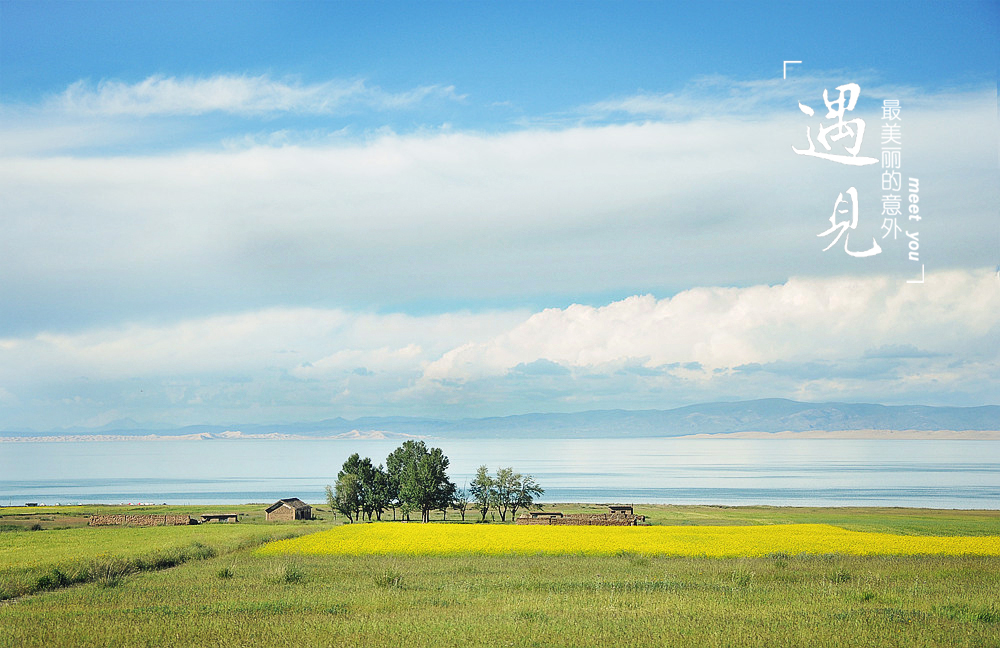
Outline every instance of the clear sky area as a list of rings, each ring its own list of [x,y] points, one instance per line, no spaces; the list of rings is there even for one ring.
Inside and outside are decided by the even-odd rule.
[[[614,408],[667,408],[708,401],[779,397],[801,400],[971,406],[1000,403],[1000,198],[997,105],[999,2],[504,2],[0,2],[0,430],[96,427],[126,419],[149,425],[268,423],[370,415],[482,416]]]

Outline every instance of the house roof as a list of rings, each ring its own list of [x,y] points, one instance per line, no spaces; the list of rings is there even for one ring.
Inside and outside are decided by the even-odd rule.
[[[293,509],[308,509],[312,507],[297,498],[285,498],[280,500],[279,500],[264,510],[268,513],[272,512],[283,506],[286,506]]]

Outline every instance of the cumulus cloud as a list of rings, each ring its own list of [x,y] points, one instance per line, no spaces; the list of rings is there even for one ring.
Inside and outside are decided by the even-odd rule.
[[[10,412],[44,406],[51,412],[74,411],[85,421],[110,408],[141,420],[140,402],[158,401],[157,416],[192,417],[201,422],[268,404],[272,416],[299,418],[337,414],[431,413],[437,415],[476,415],[598,407],[670,407],[694,401],[782,396],[807,400],[850,400],[944,404],[980,404],[1000,376],[1000,352],[993,343],[1000,332],[1000,283],[991,271],[930,272],[924,285],[908,284],[895,277],[790,278],[786,283],[742,288],[696,287],[667,298],[636,296],[595,307],[578,304],[534,312],[504,310],[423,315],[358,313],[332,309],[269,309],[235,315],[185,320],[171,325],[104,328],[73,334],[45,334],[0,340],[0,396]]]
[[[395,110],[409,108],[430,98],[462,100],[453,86],[429,85],[394,93],[369,85],[363,80],[336,80],[310,84],[275,80],[268,76],[219,75],[204,78],[151,76],[137,83],[114,80],[103,80],[95,84],[83,80],[75,82],[48,105],[69,114],[111,116],[196,115],[215,112],[254,115],[285,112],[315,114],[329,114],[359,109],[380,110]]]
[[[933,354],[970,359],[981,354],[995,362],[998,352],[986,343],[1000,326],[1000,282],[987,272],[959,272],[937,272],[925,286],[882,277],[866,278],[792,279],[781,285],[740,288],[694,288],[664,299],[640,295],[599,307],[578,305],[539,312],[518,326],[486,342],[467,344],[448,352],[427,367],[423,377],[432,380],[467,380],[502,374],[540,362],[557,363],[563,367],[610,373],[636,364],[649,369],[686,365],[708,378],[716,371],[769,363],[833,362],[864,357],[926,357]],[[873,346],[882,350],[879,355],[868,352]]]

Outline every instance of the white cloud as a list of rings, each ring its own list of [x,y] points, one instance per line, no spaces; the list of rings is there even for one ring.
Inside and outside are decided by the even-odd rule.
[[[461,100],[453,86],[422,86],[395,93],[368,84],[363,80],[337,80],[311,84],[275,80],[266,75],[256,76],[219,75],[205,78],[184,78],[151,76],[136,84],[115,80],[103,80],[96,84],[80,81],[73,84],[50,103],[50,107],[75,115],[128,116],[177,115],[198,115],[214,112],[251,115],[277,113],[331,114],[359,109],[378,110],[392,110],[409,108],[433,97],[449,100]]]
[[[183,320],[174,324],[155,326],[135,324],[123,327],[101,328],[73,334],[44,332],[29,337],[0,339],[0,378],[8,383],[58,380],[68,376],[107,381],[140,378],[190,377],[275,371],[306,379],[342,375],[361,368],[374,372],[389,371],[406,375],[419,373],[424,365],[452,347],[457,340],[481,339],[524,317],[520,311],[473,313],[460,312],[423,316],[391,314],[350,313],[342,310],[306,308],[294,309],[271,308],[253,312]],[[18,369],[29,362],[33,373],[27,377]]]
[[[231,149],[82,157],[41,153],[74,131],[39,127],[24,136],[7,123],[0,138],[22,152],[0,158],[4,227],[0,243],[0,303],[9,305],[0,327],[0,396],[6,411],[58,413],[63,399],[82,421],[112,408],[141,419],[154,410],[165,420],[187,403],[186,420],[198,421],[265,404],[288,419],[310,412],[476,414],[592,406],[666,406],[696,400],[783,395],[818,400],[838,395],[931,402],[974,402],[1000,378],[988,333],[996,330],[996,289],[973,269],[995,264],[997,184],[995,96],[961,92],[905,104],[906,173],[921,177],[921,250],[927,262],[928,284],[904,289],[912,272],[904,242],[882,241],[883,255],[860,262],[818,240],[837,192],[854,183],[865,201],[857,237],[879,236],[878,169],[846,170],[793,155],[789,149],[805,135],[798,110],[765,112],[752,122],[692,99],[685,123],[647,122],[488,134],[471,132],[380,133],[365,139],[315,137],[312,145],[287,145],[296,139],[280,132]],[[64,108],[93,113],[94,123],[113,124],[108,115],[301,112],[414,105],[432,95],[453,98],[453,90],[421,88],[391,96],[361,84],[298,84],[265,78],[217,77],[76,88],[62,97]],[[497,304],[497,311],[418,316],[372,312],[477,309]],[[126,389],[137,380],[162,396],[159,410]],[[643,97],[629,116],[656,116],[656,97]],[[560,305],[534,314],[512,308],[520,304]]]
[[[867,350],[903,342],[926,352],[954,358],[970,358],[982,351],[990,361],[997,361],[998,349],[984,350],[1000,326],[1000,282],[986,270],[976,273],[962,271],[933,273],[923,286],[884,277],[813,279],[794,278],[781,285],[741,288],[694,288],[665,299],[641,295],[599,307],[576,305],[563,309],[547,309],[488,342],[470,343],[450,351],[426,368],[424,377],[433,380],[466,380],[503,375],[515,367],[544,359],[567,367],[609,373],[633,364],[651,369],[698,362],[707,377],[716,369],[731,369],[754,363],[837,362],[862,358]]]
[[[765,117],[784,106],[794,108],[797,100],[810,96],[817,87],[834,87],[845,81],[831,77],[797,76],[790,79],[772,79],[740,81],[721,76],[709,76],[696,79],[677,92],[659,92],[641,91],[635,94],[605,99],[578,108],[577,113],[587,118],[603,118],[617,115],[673,120],[701,117],[707,112],[719,115],[740,116],[750,119]]]
[[[919,88],[893,84],[868,73],[846,75],[829,73],[817,75],[799,73],[792,73],[787,79],[780,78],[739,80],[719,75],[702,77],[694,80],[676,92],[661,92],[641,91],[634,94],[606,99],[579,107],[573,114],[584,119],[604,119],[624,116],[631,119],[646,118],[670,121],[702,118],[707,114],[751,120],[767,119],[776,112],[796,112],[799,101],[809,105],[816,111],[818,121],[827,112],[821,95],[827,89],[831,101],[838,97],[837,86],[854,82],[860,86],[860,100],[854,116],[864,112],[865,103],[890,98],[900,100],[905,111],[913,109],[940,109],[957,101],[966,102],[994,91],[993,85],[976,85],[927,91]]]
[[[990,398],[1000,374],[1000,282],[990,270],[931,272],[922,286],[891,277],[794,278],[780,285],[739,288],[697,287],[664,299],[638,295],[598,307],[575,305],[533,313],[515,310],[427,315],[355,313],[328,309],[269,309],[241,314],[185,320],[171,325],[102,328],[75,334],[45,334],[0,340],[0,393],[9,417],[32,410],[35,418],[76,412],[76,420],[88,420],[111,408],[138,420],[160,419],[169,422],[322,418],[337,414],[388,414],[476,415],[597,407],[671,407],[691,401],[782,396],[817,401],[838,399],[941,404],[978,404]]]
[[[156,316],[176,319],[176,308],[241,311],[269,303],[378,308],[428,300],[473,303],[566,303],[565,294],[581,299],[650,292],[669,294],[693,285],[732,285],[782,281],[795,274],[908,273],[904,241],[881,241],[884,253],[868,260],[853,259],[819,239],[838,191],[856,183],[864,203],[859,229],[850,239],[880,236],[878,169],[845,170],[791,154],[791,145],[805,135],[797,113],[752,123],[727,118],[523,131],[491,135],[474,133],[388,134],[360,142],[118,157],[0,157],[0,193],[4,198],[4,235],[0,241],[0,301],[28,302],[52,316],[41,326],[62,329],[60,314],[70,312],[80,328],[96,313],[121,312],[124,320]],[[936,269],[995,264],[996,146],[976,125],[995,124],[995,106],[976,99],[907,112],[907,171],[923,180],[921,237]],[[27,318],[32,311],[20,308],[14,318]]]

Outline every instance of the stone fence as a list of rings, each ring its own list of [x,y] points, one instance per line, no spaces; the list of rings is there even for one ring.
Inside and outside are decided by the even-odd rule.
[[[91,515],[89,522],[89,526],[175,526],[192,524],[196,523],[187,515],[168,514],[162,515],[147,514],[143,515],[133,515],[115,514],[113,515]]]
[[[606,526],[635,526],[645,521],[645,516],[641,515],[614,513],[606,513],[602,514],[569,514],[562,516],[553,516],[549,517],[542,515],[534,517],[524,513],[515,520],[516,524],[523,525],[583,525]]]

